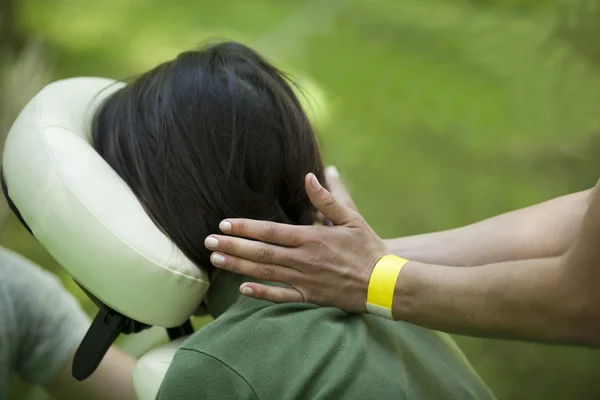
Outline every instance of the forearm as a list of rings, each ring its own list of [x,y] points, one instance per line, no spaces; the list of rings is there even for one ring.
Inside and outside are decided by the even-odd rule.
[[[600,297],[595,289],[597,283],[590,285],[581,274],[571,273],[570,269],[579,267],[568,264],[568,257],[561,256],[543,259],[512,261],[471,268],[461,268],[431,265],[411,262],[404,267],[397,282],[393,308],[395,318],[437,330],[466,335],[582,345],[600,347]]]
[[[72,377],[72,367],[73,357],[70,358],[58,377],[46,385],[46,389],[51,393],[54,398],[62,400],[78,399],[95,400],[107,400],[111,399],[128,400],[133,400],[137,398],[134,389],[132,376],[135,360],[130,356],[113,347],[109,350],[95,372],[87,379],[81,382]]]
[[[553,257],[564,253],[572,244],[587,208],[590,191],[588,190],[561,197],[533,206],[511,212],[460,228],[446,231],[386,240],[386,244],[392,253],[405,258],[422,262],[455,266],[474,266],[514,260]]]
[[[0,322],[0,350],[9,351],[8,358],[14,360],[11,366],[20,377],[29,384],[42,385],[57,399],[84,399],[91,400],[114,399],[135,399],[132,381],[133,358],[113,348],[108,351],[104,359],[92,377],[82,382],[77,381],[70,375],[74,353],[89,326],[89,320],[74,297],[66,291],[57,277],[22,257],[5,249],[0,249]]]

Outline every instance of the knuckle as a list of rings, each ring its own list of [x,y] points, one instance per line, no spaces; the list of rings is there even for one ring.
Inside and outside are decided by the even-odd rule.
[[[278,230],[277,226],[272,223],[265,223],[263,229],[265,239],[269,240],[274,238],[277,236]]]
[[[308,241],[308,245],[313,248],[318,249],[322,248],[324,244],[320,239],[313,238]]]
[[[308,261],[309,264],[311,268],[315,269],[319,269],[321,265],[321,260],[318,258],[314,257],[310,257]]]
[[[271,261],[273,255],[271,249],[266,247],[260,247],[256,249],[256,260],[263,263]]]
[[[232,240],[227,239],[227,240],[222,241],[224,242],[222,246],[223,246],[223,251],[226,253],[230,254],[234,254],[235,250],[235,248],[234,244]]]
[[[236,222],[232,222],[232,230],[231,228],[232,233],[233,233],[239,236],[243,236],[246,231],[246,226],[245,222],[241,221],[234,221]]]
[[[345,265],[347,266],[342,266],[339,271],[340,271],[341,278],[347,281],[349,278],[354,277],[355,273],[354,269],[349,266]]]
[[[269,281],[273,280],[275,276],[275,269],[271,266],[263,266],[261,269],[261,278]]]
[[[323,202],[324,206],[329,207],[330,207],[336,204],[337,201],[336,200],[334,196],[330,193],[328,193],[323,200]]]

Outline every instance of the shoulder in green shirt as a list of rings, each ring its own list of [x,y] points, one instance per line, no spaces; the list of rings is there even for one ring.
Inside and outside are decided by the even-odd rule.
[[[249,278],[221,272],[212,284],[207,303],[211,312],[217,319],[190,337],[178,351],[159,391],[157,400],[220,399],[253,399],[268,400],[297,399],[492,399],[493,395],[472,369],[454,342],[446,335],[407,323],[390,321],[375,316],[350,314],[334,308],[320,308],[306,303],[275,304],[239,296],[238,287]]]

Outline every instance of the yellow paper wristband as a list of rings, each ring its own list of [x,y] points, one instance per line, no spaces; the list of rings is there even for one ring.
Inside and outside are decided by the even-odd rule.
[[[386,255],[378,261],[371,275],[368,287],[366,308],[368,313],[377,315],[389,319],[393,320],[392,307],[396,282],[401,269],[409,261],[394,255]]]

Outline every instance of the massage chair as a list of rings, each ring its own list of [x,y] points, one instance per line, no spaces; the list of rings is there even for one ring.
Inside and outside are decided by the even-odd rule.
[[[133,375],[135,390],[141,400],[154,399],[175,351],[183,340],[194,331],[189,318],[198,310],[209,287],[208,275],[191,262],[154,224],[128,186],[92,147],[91,134],[93,116],[103,100],[123,86],[120,82],[102,78],[72,78],[49,84],[30,101],[15,121],[6,139],[2,163],[1,177],[3,190],[12,210],[27,229],[64,268],[98,307],[98,311],[76,352],[72,369],[73,377],[82,381],[92,374],[109,348],[120,334],[133,334],[153,326],[165,328],[171,341],[167,344],[151,350],[137,361]]]

